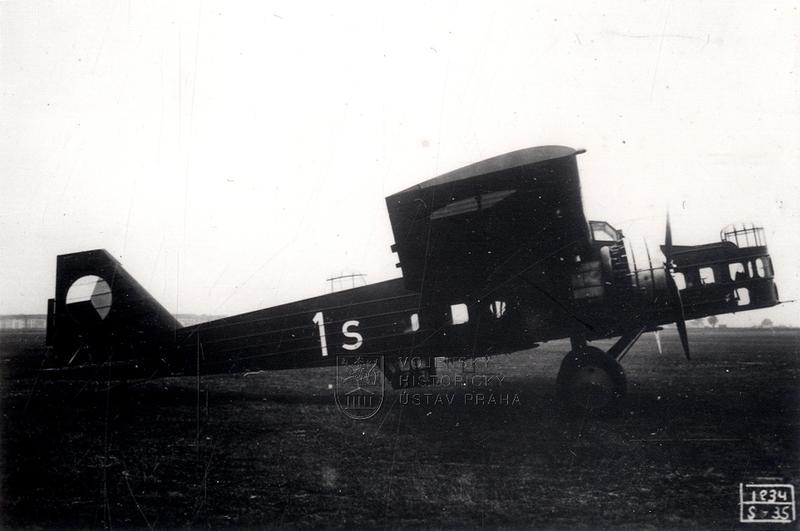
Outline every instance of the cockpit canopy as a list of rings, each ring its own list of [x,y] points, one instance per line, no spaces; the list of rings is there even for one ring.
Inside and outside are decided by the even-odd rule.
[[[757,247],[763,247],[767,246],[764,228],[751,223],[743,223],[739,225],[731,224],[723,228],[720,232],[720,239],[724,242],[730,242],[740,248]]]
[[[623,238],[622,231],[616,229],[608,223],[604,221],[589,221],[590,231],[594,242],[599,243],[607,243],[620,242]]]

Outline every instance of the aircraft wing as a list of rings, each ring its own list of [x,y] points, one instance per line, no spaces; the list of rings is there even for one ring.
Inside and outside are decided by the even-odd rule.
[[[558,265],[587,250],[591,242],[582,204],[576,156],[583,152],[561,146],[545,146],[519,150],[485,160],[439,176],[387,197],[386,201],[396,244],[391,248],[398,254],[406,289],[435,297],[475,297],[534,268],[542,281],[561,274]]]

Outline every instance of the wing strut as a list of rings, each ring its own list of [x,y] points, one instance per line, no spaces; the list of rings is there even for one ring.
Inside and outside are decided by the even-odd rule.
[[[619,339],[607,352],[608,355],[620,362],[646,329],[648,327],[640,326],[623,334]]]

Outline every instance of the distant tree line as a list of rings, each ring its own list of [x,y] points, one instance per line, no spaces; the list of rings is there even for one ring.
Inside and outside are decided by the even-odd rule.
[[[704,318],[693,319],[687,323],[690,327],[697,328],[702,328],[706,327],[715,328],[727,328],[727,325],[720,323],[718,317],[714,315]],[[775,325],[771,319],[764,318],[759,325],[752,325],[751,328],[757,328],[771,330],[778,329],[793,328],[788,326]]]

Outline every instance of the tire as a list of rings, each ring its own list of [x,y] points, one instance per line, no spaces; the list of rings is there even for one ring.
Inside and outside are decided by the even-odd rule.
[[[627,383],[623,368],[617,361],[598,348],[585,346],[582,350],[570,352],[562,362],[557,379],[559,401],[570,413],[582,416],[599,417],[608,417],[620,414],[627,390]]]

